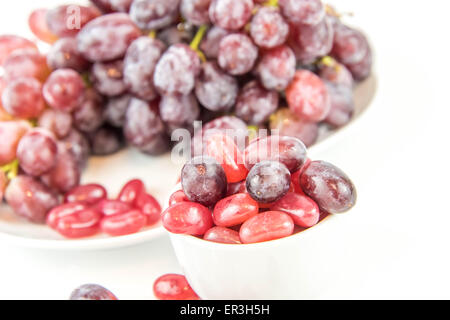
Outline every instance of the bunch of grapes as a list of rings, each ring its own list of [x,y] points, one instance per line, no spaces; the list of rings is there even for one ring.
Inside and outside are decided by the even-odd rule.
[[[248,127],[278,129],[280,135],[300,138],[308,147],[318,139],[319,126],[340,127],[349,121],[353,112],[353,86],[371,75],[372,54],[367,40],[361,32],[343,24],[335,10],[316,0],[92,0],[89,6],[64,5],[50,9],[37,9],[29,16],[29,27],[38,39],[52,45],[47,53],[40,52],[34,42],[15,35],[0,35],[0,61],[3,71],[0,80],[0,168],[0,192],[16,213],[34,222],[43,222],[50,210],[58,204],[59,196],[77,187],[89,155],[110,155],[128,144],[150,155],[158,155],[170,150],[172,131],[181,128],[193,131],[194,120],[209,121],[192,141],[203,144],[209,130],[240,130],[246,136]]]

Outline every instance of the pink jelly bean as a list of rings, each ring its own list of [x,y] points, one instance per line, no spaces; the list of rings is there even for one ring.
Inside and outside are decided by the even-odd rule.
[[[107,216],[102,219],[100,225],[101,229],[103,232],[112,236],[119,236],[131,234],[136,233],[142,229],[146,225],[147,221],[147,217],[143,213],[138,210],[132,210],[127,212],[110,216]]]
[[[203,235],[213,226],[212,215],[209,209],[197,203],[189,202],[181,202],[167,209],[162,216],[162,222],[165,228],[169,231],[176,234]]]
[[[266,211],[246,221],[242,226],[240,230],[240,238],[242,243],[246,244],[263,242],[287,237],[293,234],[294,228],[294,223],[292,218],[286,213],[278,211]]]
[[[224,227],[228,227],[235,226],[241,224],[249,219],[254,216],[258,214],[259,210],[259,206],[257,202],[251,198],[249,194],[245,193],[240,193],[226,198],[218,202],[215,207],[213,213],[213,217],[214,223],[218,226]]]
[[[271,207],[271,210],[285,212],[289,214],[293,220],[295,224],[301,227],[308,228],[313,226],[317,224],[319,220],[320,214],[320,210],[317,204],[310,198],[304,195],[299,194],[295,193],[288,193],[287,195],[277,202]]]
[[[204,240],[220,243],[231,244],[241,244],[240,238],[239,236],[239,232],[236,231],[228,228],[222,227],[213,227],[205,233],[204,238]]]
[[[97,184],[88,184],[84,185],[81,185],[77,187],[66,193],[64,203],[85,203],[89,205],[93,205],[107,198],[107,193],[106,189],[102,186]]]

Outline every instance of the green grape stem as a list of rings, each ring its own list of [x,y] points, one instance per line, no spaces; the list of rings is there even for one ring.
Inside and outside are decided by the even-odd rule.
[[[197,53],[202,61],[206,61],[206,59],[203,53],[199,48],[199,46],[205,34],[208,29],[208,27],[207,25],[203,25],[198,28],[197,32],[192,41],[190,44],[191,49],[192,49],[197,52]]]

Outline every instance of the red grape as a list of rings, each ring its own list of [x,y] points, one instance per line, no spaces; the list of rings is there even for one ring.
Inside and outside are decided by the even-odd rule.
[[[211,0],[181,0],[180,10],[182,15],[187,21],[189,23],[198,26],[205,24],[209,24],[210,21],[209,16],[209,9]]]
[[[261,7],[253,17],[250,27],[250,33],[255,44],[262,48],[269,49],[282,45],[287,39],[289,31],[289,25],[284,20],[280,13],[278,8],[272,7]]]
[[[351,65],[359,63],[365,58],[370,51],[370,47],[368,42],[365,36],[359,31],[355,29],[349,27],[341,23],[336,24],[335,33],[333,44],[332,54],[337,60],[345,65]]]
[[[180,0],[166,0],[162,1],[158,0],[134,0],[130,9],[130,14],[131,18],[141,29],[148,30],[161,29],[170,25],[176,21],[178,17],[178,9]]]
[[[75,71],[71,69],[58,69],[51,74],[43,86],[43,95],[48,105],[53,108],[65,112],[71,112],[79,107],[83,101],[85,93],[85,85],[80,75]]]
[[[184,234],[200,236],[205,234],[213,225],[211,213],[209,209],[198,203],[190,202],[181,202],[165,210],[162,215],[162,221],[163,225],[169,232],[179,234]]]
[[[313,199],[319,206],[323,210],[328,213],[334,214],[339,213],[343,213],[349,210],[355,205],[357,196],[355,188],[352,182],[344,172],[332,164],[322,161],[312,161],[305,169],[300,178],[300,185],[307,196]]]
[[[239,234],[237,231],[223,227],[213,227],[205,233],[203,239],[209,241],[218,243],[231,244],[241,244]]]
[[[106,189],[102,186],[98,184],[88,184],[84,185],[81,185],[71,190],[65,194],[64,199],[64,203],[84,203],[88,205],[93,205],[107,198],[107,193]]]
[[[123,70],[124,66],[123,60],[117,60],[110,62],[97,62],[92,66],[90,76],[91,81],[95,89],[100,93],[106,96],[117,96],[122,94],[126,92],[129,86],[125,83]]]
[[[318,24],[325,16],[325,8],[321,0],[277,0],[282,13],[287,20],[292,23],[297,24],[299,23],[313,25]]]
[[[165,45],[160,40],[147,37],[140,37],[132,42],[127,51],[124,62],[124,81],[129,87],[129,91],[138,97],[145,100],[152,100],[156,98],[157,94],[153,82],[153,76],[156,65],[162,54],[165,49]]]
[[[83,27],[90,21],[96,18],[100,15],[99,11],[93,7],[89,7],[76,5],[63,5],[55,8],[47,12],[46,17],[47,25],[51,33],[61,38],[66,37],[72,37],[76,36]]]
[[[102,11],[106,13],[117,12],[128,12],[133,1],[134,0],[89,0]]]
[[[33,10],[28,19],[28,24],[31,30],[36,37],[42,41],[52,44],[59,38],[49,30],[47,22],[46,17],[48,10],[44,8],[42,9],[37,9]]]
[[[55,138],[49,131],[40,128],[36,128],[25,134],[20,141],[17,150],[17,156],[21,168],[29,175],[37,177],[47,172],[55,166],[57,158],[57,146]]]
[[[90,147],[89,143],[87,139],[83,134],[73,128],[66,137],[62,141],[66,148],[75,158],[77,164],[80,169],[84,168],[86,165],[88,157],[90,153]]]
[[[265,123],[269,118],[271,114],[277,110],[279,101],[279,94],[275,91],[270,91],[263,88],[259,82],[255,80],[248,83],[243,87],[238,97],[236,105],[236,115],[248,123],[255,125],[259,125]]]
[[[51,190],[38,181],[28,176],[20,175],[10,182],[5,193],[5,198],[7,202],[16,214],[34,223],[44,223],[48,212],[53,208],[59,204],[58,196]]]
[[[126,112],[132,98],[132,96],[128,94],[123,94],[125,95],[110,98],[107,103],[104,112],[104,116],[106,121],[111,125],[115,127],[123,127],[125,122],[125,118]]]
[[[351,72],[342,64],[330,57],[324,57],[319,63],[319,76],[324,80],[334,85],[339,86],[343,86],[352,89],[353,87],[353,78]]]
[[[118,300],[113,293],[101,286],[93,284],[86,284],[79,287],[73,291],[70,297],[70,300]]]
[[[160,300],[198,300],[200,299],[192,289],[184,276],[175,274],[169,274],[162,276],[156,280],[153,287],[153,291],[156,298]]]
[[[161,118],[170,129],[174,130],[178,128],[192,128],[194,120],[197,120],[200,114],[200,109],[197,100],[193,94],[185,95],[173,94],[175,95],[167,95],[162,97],[159,106],[160,114]]]
[[[207,57],[211,59],[217,59],[219,52],[219,46],[222,39],[226,36],[230,34],[230,31],[221,28],[216,26],[212,26],[208,31],[200,45],[200,49],[205,55]]]
[[[60,111],[53,109],[46,109],[41,115],[38,120],[38,126],[46,129],[53,133],[56,137],[60,139],[66,137],[70,132],[73,123],[71,114]]]
[[[291,110],[296,113],[299,117],[307,121],[318,122],[325,119],[330,109],[330,98],[326,87],[323,81],[313,73],[307,70],[298,70],[295,75],[294,79],[286,90],[286,99]]]
[[[225,36],[221,41],[219,47],[218,62],[220,67],[232,75],[242,75],[250,71],[253,67],[258,57],[258,49],[247,35],[236,33]]]
[[[327,84],[328,91],[330,96],[331,107],[330,111],[325,120],[325,122],[335,127],[341,127],[350,122],[354,109],[353,93],[351,89],[347,87],[343,86],[336,86],[331,84]]]
[[[223,72],[214,62],[206,62],[202,64],[202,69],[196,83],[195,90],[196,95],[200,103],[206,108],[212,111],[219,112],[227,112],[234,106],[237,96],[239,88],[237,80]]]
[[[14,35],[0,35],[0,65],[3,65],[6,60],[14,51],[18,50],[29,49],[38,50],[36,44],[35,44],[27,39]]]
[[[278,211],[266,211],[246,221],[242,226],[240,230],[240,240],[245,244],[263,242],[287,237],[293,234],[294,230],[294,223],[291,217],[286,213]]]
[[[154,83],[159,92],[164,95],[179,93],[177,94],[187,95],[193,90],[195,83],[195,79],[200,71],[200,60],[197,53],[187,45],[183,44],[175,44],[170,47],[162,56],[156,66],[154,74]]]
[[[59,69],[63,69],[68,68],[73,69],[79,72],[85,71],[88,67],[89,63],[79,52],[77,46],[77,42],[75,38],[62,38],[54,43],[50,49],[47,55],[47,63],[50,68],[54,70]]]
[[[209,12],[210,19],[213,24],[225,29],[234,30],[238,30],[245,26],[245,25],[251,18],[254,5],[252,0],[212,0],[210,5]]]
[[[96,18],[85,26],[80,32],[77,37],[79,52],[87,59],[94,62],[99,61],[109,61],[121,58],[124,56],[129,45],[142,34],[139,28],[133,23],[128,15],[124,13],[113,13]]]
[[[311,199],[306,196],[295,193],[289,193],[284,197],[278,201],[272,206],[271,205],[271,210],[277,211],[281,211],[289,214],[293,220],[296,225],[304,228],[308,228],[314,226],[319,222],[320,212],[318,205]]]
[[[123,145],[123,141],[121,131],[116,128],[105,126],[90,135],[90,139],[92,151],[92,155],[104,156],[113,154],[117,152],[121,149]]]
[[[352,74],[355,80],[360,81],[362,81],[369,77],[371,72],[372,66],[373,61],[372,52],[369,50],[361,62],[353,64],[348,64],[347,66]]]
[[[216,205],[213,212],[213,220],[216,226],[223,227],[231,227],[239,225],[243,223],[247,220],[251,218],[259,213],[259,206],[257,202],[251,198],[249,194],[245,193],[239,193],[221,200]]]
[[[0,141],[3,141],[0,145],[0,166],[5,165],[13,161],[16,157],[16,152],[19,142],[21,139],[31,127],[29,123],[25,121],[0,121]]]
[[[73,116],[73,121],[76,128],[83,132],[91,133],[99,129],[104,122],[104,114],[103,97],[94,90],[92,88],[88,88],[84,97],[84,100],[78,108],[74,111]]]
[[[42,86],[40,82],[33,78],[19,78],[10,82],[9,82],[2,94],[2,100],[3,108],[11,115],[18,118],[26,119],[37,118],[42,113],[46,106],[42,93]]]
[[[262,85],[267,89],[281,91],[286,89],[294,77],[296,69],[296,58],[291,48],[284,45],[271,50],[265,51],[262,55],[256,70]]]
[[[139,231],[146,225],[147,219],[143,213],[138,210],[132,210],[127,212],[110,216],[104,217],[101,221],[100,225],[103,232],[108,234],[112,236],[119,236],[137,233]]]
[[[25,50],[17,50],[10,54],[3,64],[4,72],[4,76],[6,80],[10,81],[18,78],[27,77],[32,77],[42,82],[44,82],[50,73],[50,71],[47,65],[46,58],[44,55],[42,55],[37,51],[33,49],[27,49]]]

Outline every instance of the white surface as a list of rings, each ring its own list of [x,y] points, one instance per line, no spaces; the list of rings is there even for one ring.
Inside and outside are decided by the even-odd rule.
[[[447,125],[450,114],[448,95],[448,58],[449,48],[446,33],[450,26],[446,17],[450,5],[443,1],[384,1],[375,3],[367,1],[342,0],[334,2],[341,11],[354,11],[355,17],[347,20],[360,27],[369,34],[376,51],[379,89],[370,114],[370,121],[361,122],[357,134],[347,137],[328,150],[318,149],[311,157],[336,163],[351,176],[358,188],[359,200],[357,208],[347,215],[338,217],[339,240],[345,252],[337,263],[329,266],[330,270],[338,269],[339,273],[333,284],[314,298],[448,298],[450,258],[448,253],[450,213],[447,203],[449,172],[448,134]],[[167,237],[148,244],[124,249],[99,252],[55,252],[14,247],[6,243],[0,243],[0,299],[65,299],[75,287],[83,283],[94,282],[106,286],[122,299],[152,299],[152,284],[155,278],[164,273],[180,271]],[[26,29],[24,8],[36,1],[22,0],[6,4],[7,9],[0,10],[0,33],[13,33],[19,28]],[[42,7],[58,1],[43,1]]]

